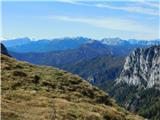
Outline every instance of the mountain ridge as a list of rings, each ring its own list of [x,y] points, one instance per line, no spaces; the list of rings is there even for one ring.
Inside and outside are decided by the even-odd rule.
[[[150,120],[160,120],[160,69],[160,45],[158,46],[154,46],[147,48],[138,48],[131,53],[126,59],[126,61],[122,71],[119,77],[114,81],[113,81],[111,85],[106,88],[106,91],[109,92],[110,96],[114,97],[120,105],[124,106],[127,109],[138,114],[147,118]]]
[[[141,48],[134,50],[131,54],[131,55],[126,58],[126,63],[125,61],[124,67],[119,78],[116,81],[117,83],[124,82],[130,85],[138,85],[142,86],[146,88],[157,87],[155,88],[160,89],[160,53],[160,45],[158,46],[154,46],[147,48]]]
[[[142,46],[159,45],[160,43],[160,39],[152,40],[149,41],[145,40],[136,40],[134,39],[124,40],[120,38],[104,38],[100,40],[93,39],[84,37],[70,37],[60,38],[50,39],[46,39],[30,40],[32,39],[25,37],[27,38],[19,38],[11,40],[7,40],[1,41],[8,49],[10,51],[22,53],[35,52],[46,52],[55,51],[71,49],[78,48],[78,47],[87,43],[93,42],[94,41],[98,41],[104,44],[114,46],[126,46],[124,45],[133,46],[137,46],[135,45]]]
[[[74,38],[70,38],[56,39],[51,40],[45,39],[41,39],[36,41],[32,41],[32,40],[28,38],[23,38],[15,40],[10,40],[8,41],[6,40],[1,42],[3,43],[3,44],[7,46],[8,50],[11,51],[23,53],[34,52],[47,52],[63,50],[71,49],[79,47],[81,45],[86,43],[90,41],[90,39],[82,37],[78,37]],[[26,42],[26,39],[27,39],[28,42]],[[14,46],[14,41],[15,41],[15,45]],[[21,40],[22,42],[22,43],[20,42]],[[26,44],[23,44],[24,43]]]

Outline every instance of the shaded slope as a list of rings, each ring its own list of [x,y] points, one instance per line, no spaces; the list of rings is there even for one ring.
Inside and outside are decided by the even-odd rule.
[[[83,78],[102,89],[106,89],[106,87],[109,81],[113,81],[114,80],[119,76],[124,64],[124,57],[108,56],[100,56],[102,57],[97,57],[90,60],[88,60],[80,61],[69,64],[64,65],[59,68],[61,68],[68,71],[79,75]]]
[[[94,42],[83,45],[78,48],[70,50],[60,51],[49,52],[41,53],[18,53],[10,52],[10,54],[14,57],[19,60],[27,61],[34,64],[43,65],[54,66],[59,67],[63,65],[73,63],[78,61],[89,60],[93,58],[106,55],[121,56],[125,56],[129,54],[131,50],[132,50],[136,47],[134,46],[110,46],[103,44],[102,43],[98,41],[94,41]]]
[[[0,46],[1,46],[0,51],[0,53],[6,55],[6,56],[10,56],[8,52],[8,51],[5,46],[1,43]]]
[[[44,67],[36,66],[26,63],[22,62],[18,62],[15,60],[4,55],[1,56],[2,64],[1,63],[2,71],[2,120],[21,120],[19,119],[27,120],[49,120],[53,119],[62,120],[68,119],[71,120],[88,120],[92,119],[99,120],[141,120],[143,119],[130,113],[116,105],[114,101],[105,93],[94,87],[79,77],[71,74],[64,71],[49,67]]]

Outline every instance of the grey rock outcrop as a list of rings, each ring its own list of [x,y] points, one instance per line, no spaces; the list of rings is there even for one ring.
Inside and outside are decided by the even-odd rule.
[[[150,88],[155,87],[155,88],[160,90],[160,46],[152,46],[154,47],[146,48],[139,48],[133,51],[126,59],[126,61],[123,69],[119,77],[119,78],[116,79],[116,82],[117,84],[123,82],[123,83],[127,83],[129,85],[133,85],[142,87],[146,88]]]

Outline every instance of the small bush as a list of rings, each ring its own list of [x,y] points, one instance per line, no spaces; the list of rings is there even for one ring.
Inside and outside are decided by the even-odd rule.
[[[38,84],[40,79],[41,78],[37,75],[35,75],[33,80],[32,81],[33,83]]]
[[[26,77],[27,75],[27,74],[21,71],[14,71],[13,74],[15,76]]]

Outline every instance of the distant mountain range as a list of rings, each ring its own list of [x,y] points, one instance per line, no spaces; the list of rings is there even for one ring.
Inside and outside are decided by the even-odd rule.
[[[63,50],[74,49],[80,47],[80,46],[85,44],[88,43],[95,41],[95,40],[89,38],[79,37],[71,38],[67,37],[69,38],[54,39],[48,40],[50,39],[42,39],[34,41],[28,38],[19,38],[11,40],[2,40],[2,42],[8,49],[10,51],[21,53],[35,52],[39,53],[44,52],[59,51]],[[127,40],[123,40],[119,38],[105,38],[101,40],[96,40],[104,44],[111,46],[127,46],[142,46],[159,45],[160,43],[160,39],[147,41],[148,40],[137,40],[133,39]]]
[[[91,39],[81,37],[78,37],[74,38],[68,38],[56,39],[50,40],[46,39],[36,40],[38,41],[33,41],[28,38],[23,38],[11,40],[6,40],[1,42],[7,47],[9,51],[12,51],[21,53],[36,52],[40,53],[43,52],[47,52],[63,50],[71,49],[76,48],[83,44],[85,44],[91,41]]]
[[[147,46],[148,44],[148,46],[153,45],[160,45],[160,39],[152,40],[137,40],[135,39],[123,40],[119,38],[105,38],[101,40],[102,42],[103,43],[109,45],[123,45],[121,46],[126,45],[136,45],[141,46],[139,45],[143,46]]]
[[[32,42],[32,40],[26,37],[24,38],[20,38],[12,39],[2,40],[1,43],[2,43],[8,48],[22,45],[27,44],[31,42]]]
[[[11,52],[10,50],[10,54],[19,60],[27,61],[33,63],[33,64],[44,65],[54,66],[59,67],[66,64],[70,64],[78,61],[89,60],[93,58],[106,55],[113,56],[125,56],[129,54],[134,48],[139,47],[137,46],[111,46],[104,44],[103,44],[99,41],[92,41],[94,42],[87,43],[78,47],[78,48],[61,51],[57,51],[41,53],[33,53],[35,52],[27,53],[21,53]],[[143,47],[145,47],[144,45]]]

